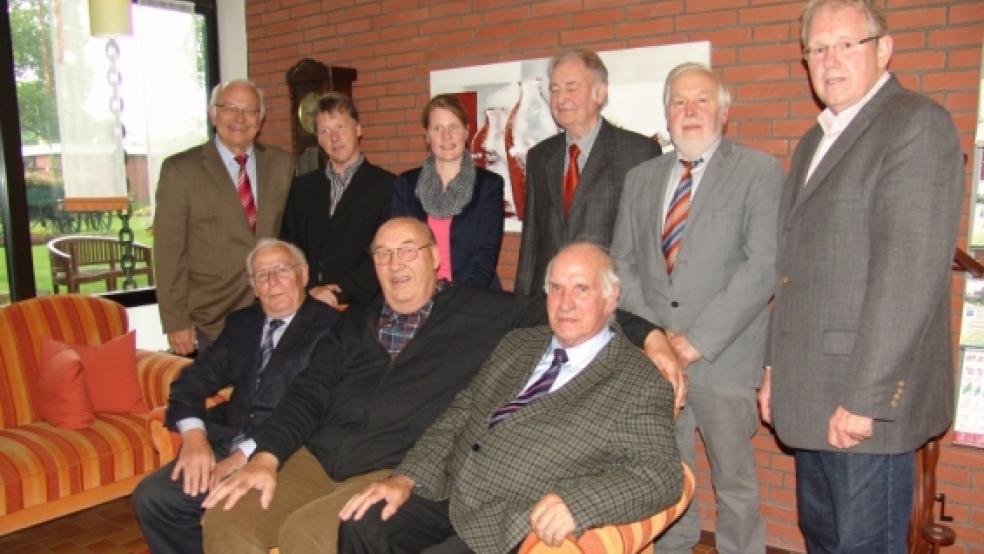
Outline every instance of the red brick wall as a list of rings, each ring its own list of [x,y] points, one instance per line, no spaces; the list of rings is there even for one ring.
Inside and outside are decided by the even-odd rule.
[[[428,98],[430,70],[554,55],[564,47],[581,46],[602,50],[704,40],[712,42],[712,65],[733,88],[734,100],[727,136],[787,160],[798,138],[818,114],[798,52],[800,0],[661,0],[657,1],[589,0],[513,1],[505,0],[398,0],[333,2],[318,0],[247,0],[250,75],[267,91],[269,105],[263,140],[289,148],[289,109],[283,74],[302,57],[311,57],[330,64],[355,67],[360,73],[353,92],[363,114],[364,148],[373,161],[398,172],[421,162],[424,147],[418,122],[419,111]],[[895,39],[895,54],[891,67],[905,85],[934,97],[951,111],[961,133],[963,148],[972,157],[972,136],[976,115],[984,10],[979,0],[884,0]],[[947,513],[953,515],[959,543],[946,552],[984,552],[984,451],[949,446],[948,440],[939,467],[940,490],[947,494]],[[796,527],[792,459],[780,451],[770,432],[763,427],[754,440],[758,455],[769,544],[803,551],[803,542]],[[713,530],[713,501],[705,462],[699,469],[704,527]],[[508,286],[515,269],[517,237],[507,237],[499,270]],[[962,279],[954,279],[954,306],[959,310]]]

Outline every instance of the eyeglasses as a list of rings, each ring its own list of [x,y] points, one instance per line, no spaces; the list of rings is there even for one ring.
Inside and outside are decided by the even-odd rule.
[[[876,35],[854,41],[845,41],[836,43],[832,45],[821,45],[813,47],[804,47],[802,55],[804,60],[811,61],[817,61],[823,59],[830,51],[840,56],[850,55],[857,52],[859,47],[866,43],[880,39],[882,37]]]
[[[234,115],[240,115],[249,118],[257,118],[261,111],[259,108],[243,107],[225,104],[216,104],[215,107],[219,110],[227,114]]]
[[[393,249],[380,248],[370,251],[370,253],[376,265],[387,265],[391,262],[395,253],[398,260],[405,263],[411,262],[417,258],[420,250],[433,246],[432,242],[421,246],[406,245]]]
[[[279,280],[284,280],[293,275],[294,270],[302,264],[299,263],[287,266],[281,264],[268,268],[264,268],[249,276],[251,283],[256,284],[265,284],[274,276]]]

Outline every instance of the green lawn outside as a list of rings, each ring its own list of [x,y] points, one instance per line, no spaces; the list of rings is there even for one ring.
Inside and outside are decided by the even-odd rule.
[[[36,286],[38,295],[47,295],[52,293],[51,274],[50,265],[46,242],[57,236],[57,230],[37,224],[31,224],[32,242],[37,243],[32,246],[32,256]],[[145,245],[152,246],[152,236],[150,228],[152,220],[151,215],[138,215],[131,218],[130,223],[136,241]],[[0,295],[0,299],[9,297],[9,283],[6,260],[6,249],[0,245]],[[89,230],[83,226],[77,234],[117,236],[121,225],[120,220],[114,216],[111,230],[99,232]],[[86,293],[106,292],[106,286],[104,282],[81,284],[81,292]],[[147,278],[139,275],[136,280],[138,286],[147,286]],[[62,287],[59,292],[63,293],[67,291]],[[122,286],[122,280],[120,280],[118,286]]]

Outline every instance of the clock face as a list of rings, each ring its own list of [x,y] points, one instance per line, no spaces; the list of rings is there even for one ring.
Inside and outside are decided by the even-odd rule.
[[[297,116],[301,127],[308,133],[314,135],[316,131],[315,126],[315,118],[317,111],[317,107],[318,101],[321,97],[321,93],[315,92],[309,92],[301,99],[298,105],[298,111]]]

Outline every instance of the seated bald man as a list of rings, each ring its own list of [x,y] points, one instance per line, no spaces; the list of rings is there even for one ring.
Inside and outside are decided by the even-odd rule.
[[[393,218],[378,229],[371,251],[383,295],[374,302],[350,308],[316,349],[309,368],[296,379],[257,440],[257,451],[246,466],[214,488],[205,502],[205,545],[208,552],[263,553],[276,544],[284,554],[336,551],[338,513],[347,500],[365,486],[388,476],[429,425],[444,411],[456,394],[467,386],[500,339],[512,328],[539,325],[546,319],[542,301],[465,285],[454,285],[437,280],[438,253],[427,225],[413,218]],[[664,333],[645,321],[625,313],[620,320],[627,335],[661,363],[676,363]]]

